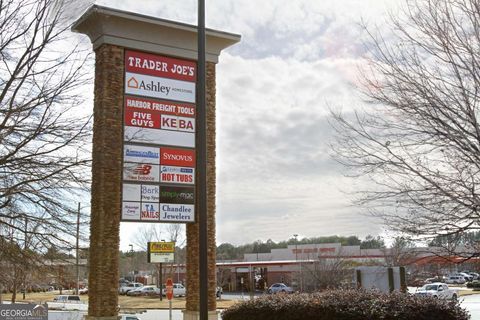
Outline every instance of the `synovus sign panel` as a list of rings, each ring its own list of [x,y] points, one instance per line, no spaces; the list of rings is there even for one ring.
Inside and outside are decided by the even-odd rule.
[[[195,94],[196,62],[127,50],[125,56],[124,137],[123,158],[122,221],[159,222],[194,222],[195,146]]]

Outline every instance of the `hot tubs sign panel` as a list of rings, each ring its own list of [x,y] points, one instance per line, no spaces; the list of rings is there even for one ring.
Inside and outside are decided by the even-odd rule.
[[[178,59],[141,52],[126,50],[125,55],[124,133],[123,158],[122,221],[153,222],[194,222],[195,150],[195,94],[196,62]]]

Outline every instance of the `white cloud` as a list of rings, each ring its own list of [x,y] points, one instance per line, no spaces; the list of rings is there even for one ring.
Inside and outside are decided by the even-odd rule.
[[[294,233],[315,236],[325,234],[356,234],[363,235],[377,231],[365,222],[366,218],[360,215],[358,209],[350,207],[343,191],[352,191],[340,172],[340,167],[330,158],[328,144],[331,138],[331,129],[327,121],[329,114],[329,106],[358,104],[359,100],[352,88],[352,73],[341,71],[355,68],[355,59],[325,59],[311,62],[277,58],[250,59],[224,54],[218,67],[217,79],[218,137],[218,232],[219,241],[241,242],[272,238],[276,240],[286,239]]]
[[[359,25],[361,21],[383,25],[386,10],[394,10],[398,0],[296,0],[257,1],[253,0],[212,0],[207,3],[207,27],[242,34],[242,41],[222,54],[217,70],[217,137],[218,151],[217,228],[218,242],[244,243],[258,239],[283,240],[296,233],[306,236],[315,236],[337,234],[362,236],[382,231],[355,208],[349,206],[348,198],[339,190],[352,191],[355,187],[341,175],[341,168],[330,158],[328,144],[332,136],[331,129],[327,123],[329,106],[340,106],[347,110],[361,102],[354,88],[357,66],[360,62],[366,35]],[[196,0],[130,1],[101,0],[99,4],[188,23],[196,24]],[[125,237],[127,227],[122,227],[122,242]]]

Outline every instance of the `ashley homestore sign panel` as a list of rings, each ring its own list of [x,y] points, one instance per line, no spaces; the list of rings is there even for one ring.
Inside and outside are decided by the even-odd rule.
[[[195,147],[195,96],[196,62],[171,58],[157,55],[127,50],[125,56],[124,136],[123,153],[123,174],[122,221],[155,222],[194,222]]]

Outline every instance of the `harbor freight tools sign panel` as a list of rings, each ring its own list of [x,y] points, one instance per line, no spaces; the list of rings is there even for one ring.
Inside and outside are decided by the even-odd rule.
[[[48,320],[48,308],[47,304],[42,305],[32,304],[20,304],[14,303],[12,304],[0,304],[0,320]]]
[[[174,263],[175,242],[148,242],[147,255],[147,259],[149,263]]]
[[[151,222],[194,222],[195,148],[195,94],[196,66],[195,62],[135,51],[125,50],[124,134],[123,153],[123,172],[122,221]],[[164,258],[170,254],[163,252]]]

